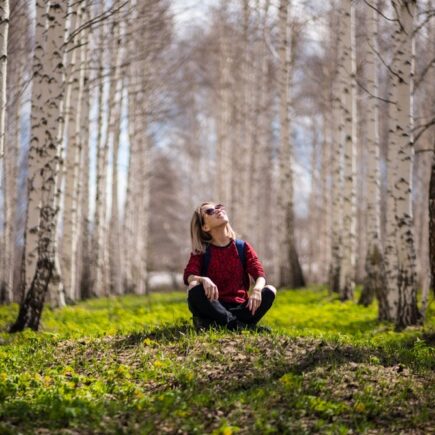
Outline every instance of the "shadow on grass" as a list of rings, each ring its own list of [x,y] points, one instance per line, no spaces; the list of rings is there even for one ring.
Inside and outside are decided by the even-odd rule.
[[[428,346],[434,347],[435,345],[435,332],[427,332],[422,335],[422,338]]]
[[[366,350],[350,346],[337,345],[333,347],[327,346],[326,349],[323,341],[314,351],[305,355],[306,356],[292,366],[292,371],[301,374],[306,371],[310,371],[314,369],[318,366],[331,365],[341,365],[350,362],[358,363],[367,362],[369,359]]]
[[[292,373],[297,375],[301,375],[305,372],[311,371],[320,366],[339,366],[349,362],[358,363],[368,362],[370,357],[361,349],[354,348],[350,346],[342,347],[324,347],[324,343],[320,343],[318,347],[298,360],[294,361],[287,361],[283,363],[275,364],[272,362],[268,376],[257,376],[250,379],[240,380],[227,387],[227,391],[238,392],[266,386],[272,382],[277,380],[287,373]]]
[[[194,332],[194,327],[189,323],[185,322],[183,323],[179,323],[172,325],[167,325],[146,331],[136,332],[129,335],[117,342],[117,346],[124,346],[128,347],[138,345],[146,339],[149,339],[165,343],[172,341],[176,341]]]

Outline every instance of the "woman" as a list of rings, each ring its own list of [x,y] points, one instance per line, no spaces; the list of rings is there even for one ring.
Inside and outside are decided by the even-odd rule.
[[[230,225],[228,217],[223,205],[207,202],[202,204],[195,210],[191,222],[192,253],[184,272],[184,281],[188,288],[188,306],[193,315],[194,326],[198,330],[220,325],[232,330],[250,329],[259,331],[269,329],[255,325],[262,318],[272,305],[276,294],[276,289],[271,285],[266,285],[265,275],[263,267],[251,245],[247,242],[236,240],[236,234]],[[255,284],[249,295],[249,275],[254,279]]]

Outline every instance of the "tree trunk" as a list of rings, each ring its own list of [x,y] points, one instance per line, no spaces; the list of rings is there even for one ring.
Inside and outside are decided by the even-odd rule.
[[[82,77],[80,59],[76,59],[84,47],[74,48],[81,42],[78,33],[68,46],[72,51],[70,55],[70,60],[67,64],[67,86],[65,102],[65,119],[69,122],[65,125],[68,140],[65,164],[65,189],[63,235],[62,251],[64,284],[67,298],[70,302],[76,300],[77,266],[76,252],[77,248],[77,230],[78,194],[77,189],[79,174],[79,165],[81,148],[80,137],[76,132],[80,132],[80,116],[83,92]],[[76,2],[71,8],[70,34],[81,26],[81,8]]]
[[[56,183],[59,165],[61,137],[58,124],[59,117],[62,112],[61,107],[64,91],[64,80],[63,49],[65,26],[65,12],[63,2],[54,2],[49,5],[46,19],[48,23],[47,40],[43,59],[35,56],[34,61],[37,65],[42,64],[49,75],[48,81],[41,90],[38,86],[42,84],[40,80],[35,85],[34,95],[43,95],[44,109],[44,135],[35,137],[32,133],[31,147],[38,146],[39,156],[39,167],[35,168],[40,175],[40,185],[33,184],[33,188],[40,189],[40,218],[36,225],[39,229],[37,236],[37,266],[29,289],[20,307],[17,320],[10,328],[11,332],[20,331],[27,327],[37,330],[39,326],[45,298],[55,264],[55,241],[57,228]],[[37,22],[38,26],[45,27],[43,22]]]
[[[3,53],[0,66],[0,81],[2,98],[0,120],[0,136],[1,146],[0,155],[3,155],[3,174],[4,221],[3,236],[3,249],[1,266],[0,303],[9,303],[13,301],[13,274],[15,267],[15,236],[17,200],[17,172],[20,137],[20,121],[21,99],[17,96],[13,104],[9,105],[9,111],[6,107],[6,98],[7,92],[11,92],[11,88],[19,89],[22,85],[22,74],[23,66],[21,46],[17,56],[20,60],[7,66],[7,50],[9,27],[9,1],[0,2],[0,46]],[[23,24],[22,14],[15,17],[17,27]],[[6,134],[4,118],[7,114],[9,122],[8,135]],[[5,79],[8,74],[10,78],[8,87]],[[3,145],[6,140],[6,146]],[[9,71],[12,66],[13,70]]]
[[[416,254],[415,250],[411,191],[412,193],[412,173],[414,156],[413,123],[413,117],[411,100],[413,81],[413,72],[414,54],[413,33],[414,27],[413,22],[416,11],[416,1],[397,0],[392,2],[399,21],[394,32],[395,50],[395,55],[392,66],[394,73],[392,84],[392,100],[396,106],[392,113],[392,128],[394,139],[390,142],[391,155],[389,171],[391,168],[394,208],[394,224],[396,235],[393,241],[393,228],[389,227],[390,245],[395,242],[397,256],[389,258],[387,273],[388,287],[388,304],[390,308],[390,314],[398,329],[411,325],[417,324],[420,318],[416,297],[417,292],[416,273]],[[397,272],[392,273],[393,267]]]
[[[293,55],[290,51],[288,14],[289,4],[288,0],[281,0],[279,8],[280,52],[279,80],[280,92],[280,185],[278,209],[280,214],[278,225],[280,232],[280,268],[279,285],[294,288],[303,287],[305,283],[295,246],[294,231],[293,188],[293,169],[294,164],[293,147],[290,135],[290,126],[289,111],[291,106],[290,93],[291,80],[293,68],[291,61]]]
[[[79,180],[80,187],[81,219],[80,227],[81,229],[79,243],[80,244],[79,255],[78,275],[80,278],[78,298],[89,298],[92,294],[91,251],[92,248],[91,243],[89,209],[89,186],[90,160],[90,150],[89,143],[90,139],[89,130],[90,122],[89,118],[91,101],[90,80],[90,69],[91,65],[90,58],[91,51],[89,47],[92,33],[92,28],[82,30],[83,33],[84,49],[82,62],[83,84],[83,107],[81,111],[80,130],[81,138],[80,140],[83,145],[82,156],[82,174]],[[85,23],[91,20],[90,6],[86,0],[83,13]]]
[[[32,280],[35,275],[37,259],[38,227],[40,216],[41,186],[40,169],[42,164],[40,159],[41,149],[44,145],[45,130],[44,125],[44,119],[50,97],[45,90],[50,89],[48,81],[49,75],[45,73],[46,65],[44,65],[45,42],[46,2],[39,0],[36,3],[36,20],[35,45],[33,59],[33,78],[31,108],[31,139],[28,157],[27,195],[28,199],[26,217],[25,240],[24,245],[22,267],[21,273],[24,278],[21,283],[21,295],[24,299],[26,289],[30,288]]]
[[[121,251],[119,248],[121,242],[119,216],[118,185],[118,172],[119,148],[121,128],[121,121],[123,101],[123,91],[122,80],[120,76],[120,67],[118,63],[116,77],[118,89],[117,90],[117,107],[115,124],[113,128],[113,148],[112,171],[112,205],[111,209],[110,242],[110,260],[111,282],[112,293],[119,295],[123,293],[122,286],[122,276],[123,272],[122,268]],[[120,41],[120,34],[117,39]]]
[[[105,256],[106,246],[105,241],[106,219],[106,185],[108,145],[107,137],[103,144],[103,132],[104,122],[103,118],[104,112],[104,83],[105,37],[104,26],[100,28],[99,43],[99,61],[98,70],[99,74],[98,101],[98,126],[97,141],[96,145],[97,149],[96,164],[96,191],[94,227],[94,244],[95,278],[93,292],[94,296],[99,296],[108,295],[108,289],[105,282],[107,273],[106,274],[107,265]],[[110,113],[108,118],[110,121]]]
[[[9,15],[9,0],[1,0],[0,3],[0,159],[3,158],[4,153],[5,131],[6,99],[7,71],[8,47]]]
[[[227,207],[229,215],[232,210],[232,168],[231,137],[230,133],[231,125],[231,71],[232,55],[229,42],[228,32],[225,27],[226,21],[226,9],[224,6],[223,10],[224,16],[222,19],[219,37],[219,83],[217,111],[216,115],[217,123],[217,141],[216,148],[217,152],[216,169],[217,190],[216,197],[216,201],[223,202]]]
[[[435,146],[433,156],[430,182],[429,197],[429,257],[430,261],[431,283],[431,288],[435,294]]]
[[[356,240],[356,130],[357,123],[356,115],[356,87],[355,76],[356,72],[355,57],[355,38],[354,7],[351,0],[347,0],[342,3],[341,16],[343,23],[343,43],[341,52],[342,56],[342,72],[341,76],[342,84],[342,110],[344,121],[344,162],[343,207],[343,236],[342,240],[343,250],[342,264],[340,270],[340,299],[344,301],[353,299],[355,283],[355,262]]]
[[[366,57],[367,79],[367,90],[369,94],[367,102],[367,115],[368,119],[367,126],[368,160],[368,167],[367,171],[368,183],[367,205],[368,215],[367,219],[368,233],[368,245],[366,255],[366,276],[363,289],[360,297],[359,304],[366,306],[371,304],[375,295],[377,295],[380,305],[385,302],[382,296],[383,290],[385,286],[384,277],[385,275],[380,234],[380,161],[378,117],[378,86],[376,62],[377,40],[377,20],[378,12],[373,9],[369,11],[367,30],[368,28]]]
[[[330,31],[334,36],[331,40],[331,45],[336,47],[334,55],[335,66],[332,73],[333,77],[332,81],[331,100],[331,128],[332,132],[331,151],[331,261],[329,265],[328,280],[330,293],[339,293],[339,280],[341,272],[342,262],[342,242],[343,220],[343,197],[342,193],[343,185],[343,143],[342,139],[343,133],[343,126],[341,114],[340,87],[342,68],[341,64],[342,60],[340,55],[343,43],[342,24],[339,11],[331,14]]]

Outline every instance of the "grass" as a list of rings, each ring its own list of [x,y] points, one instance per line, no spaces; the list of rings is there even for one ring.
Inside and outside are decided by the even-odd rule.
[[[141,433],[238,434],[371,433],[435,433],[434,349],[435,325],[433,311],[428,312],[426,326],[395,333],[391,325],[376,322],[376,306],[365,308],[351,302],[341,303],[321,288],[280,291],[274,305],[262,323],[272,326],[273,334],[235,333],[214,330],[198,334],[192,330],[184,292],[91,300],[59,310],[44,310],[41,332],[28,331],[12,335],[0,332],[0,433]],[[17,315],[18,306],[0,307],[0,329],[4,331]]]

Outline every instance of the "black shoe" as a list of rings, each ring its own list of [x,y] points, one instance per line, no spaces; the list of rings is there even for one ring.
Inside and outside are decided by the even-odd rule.
[[[272,329],[266,326],[262,326],[255,324],[249,324],[242,322],[238,320],[234,320],[236,321],[229,322],[227,326],[229,330],[234,331],[240,331],[245,330],[255,332],[265,332],[270,333]]]
[[[197,316],[193,316],[192,318],[193,322],[193,325],[196,331],[204,331],[217,326],[216,322],[210,319]]]
[[[248,324],[247,327],[248,330],[256,332],[269,333],[273,332],[272,331],[270,327],[253,324]]]

